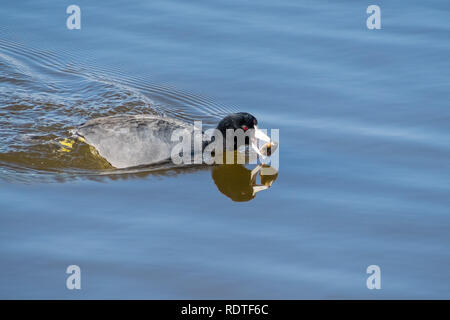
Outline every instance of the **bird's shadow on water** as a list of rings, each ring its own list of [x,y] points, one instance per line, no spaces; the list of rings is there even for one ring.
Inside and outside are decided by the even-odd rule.
[[[278,171],[267,165],[254,165],[253,168],[248,168],[249,165],[239,164],[222,164],[208,165],[204,164],[192,165],[174,165],[171,161],[167,161],[149,166],[144,166],[122,169],[90,170],[84,170],[74,169],[61,171],[59,170],[47,171],[27,169],[11,164],[0,162],[1,168],[0,180],[7,182],[22,183],[28,184],[37,183],[69,183],[74,181],[87,180],[98,182],[102,182],[139,179],[144,179],[154,177],[172,177],[180,175],[202,171],[210,171],[213,180],[219,192],[236,202],[242,202],[249,201],[255,198],[257,193],[269,189],[278,177]]]
[[[244,202],[249,201],[255,198],[257,193],[269,189],[278,177],[278,171],[272,167],[265,165],[257,165],[250,169],[242,164],[227,164],[205,165],[175,166],[170,162],[157,165],[115,170],[114,173],[106,173],[88,176],[90,180],[103,181],[106,179],[115,180],[121,180],[141,178],[146,178],[150,176],[173,176],[200,171],[211,171],[211,176],[218,190],[224,195],[236,202]]]

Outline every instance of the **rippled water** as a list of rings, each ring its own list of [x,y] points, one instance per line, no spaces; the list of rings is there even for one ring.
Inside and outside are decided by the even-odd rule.
[[[418,1],[378,2],[382,11],[382,30],[366,30],[366,4],[353,1],[267,1],[249,2],[227,1],[77,1],[82,10],[82,30],[66,29],[66,2],[30,1],[3,1],[0,22],[0,298],[449,298],[450,116],[449,3],[445,0],[428,3]],[[245,189],[249,171],[242,167],[226,169],[205,166],[184,168],[160,167],[117,171],[79,142],[70,152],[62,152],[60,141],[71,136],[69,131],[90,118],[118,114],[162,114],[189,121],[202,120],[208,125],[215,125],[223,115],[237,110],[252,112],[264,128],[280,128],[280,169],[270,188],[250,197]],[[82,269],[82,291],[70,291],[65,288],[66,268],[73,263]],[[366,266],[379,264],[382,274],[382,290],[366,289]]]
[[[72,129],[92,118],[122,114],[154,114],[174,117],[186,121],[201,120],[207,125],[215,124],[224,116],[237,110],[213,102],[209,99],[180,91],[164,85],[156,85],[142,79],[131,76],[126,79],[119,75],[89,65],[85,66],[77,65],[70,61],[62,62],[60,57],[35,49],[28,48],[21,44],[10,40],[1,41],[3,52],[2,57],[2,80],[4,84],[0,98],[3,104],[0,112],[3,141],[0,151],[0,159],[11,172],[5,171],[3,178],[15,180],[20,176],[24,181],[33,180],[29,173],[40,172],[44,173],[55,172],[65,175],[73,169],[86,169],[76,171],[71,177],[84,173],[86,177],[102,174],[94,169],[112,169],[108,163],[92,153],[86,144],[77,142],[70,151],[61,144],[66,139],[72,139]],[[111,170],[103,173],[117,174],[122,171]],[[57,178],[61,175],[47,175],[47,179]]]

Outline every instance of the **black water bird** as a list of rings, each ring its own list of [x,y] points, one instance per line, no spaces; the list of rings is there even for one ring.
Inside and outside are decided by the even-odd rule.
[[[74,132],[76,136],[96,149],[98,153],[114,167],[119,168],[126,168],[157,163],[169,160],[171,156],[171,149],[180,142],[173,141],[172,137],[175,130],[184,129],[191,133],[195,126],[174,118],[152,115],[121,115],[97,118],[90,120],[77,128]],[[216,129],[222,133],[225,142],[227,129],[237,130],[241,129],[245,132],[250,129],[248,139],[243,143],[250,145],[254,151],[260,154],[257,144],[257,139],[266,142],[270,142],[270,138],[257,127],[258,121],[253,115],[243,112],[229,114],[221,120]],[[236,149],[241,147],[236,141],[232,148]],[[209,142],[202,144],[203,150]]]

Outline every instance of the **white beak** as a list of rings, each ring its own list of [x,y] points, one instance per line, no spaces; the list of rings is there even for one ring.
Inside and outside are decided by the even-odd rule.
[[[258,146],[257,140],[261,140],[265,142],[269,142],[271,141],[270,139],[264,132],[257,128],[257,126],[254,126],[255,134],[254,138],[252,142],[252,147],[254,151],[265,159],[267,157],[261,153]]]
[[[257,128],[257,126],[254,126],[255,132],[255,138],[256,138],[263,141],[268,142],[272,141],[270,139],[264,132]]]

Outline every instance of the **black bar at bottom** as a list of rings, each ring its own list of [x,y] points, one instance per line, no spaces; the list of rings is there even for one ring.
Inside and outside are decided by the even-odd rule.
[[[438,308],[447,309],[450,305],[449,300],[318,300],[140,300],[136,301],[100,300],[2,300],[0,304],[3,313],[8,307],[16,315],[23,311],[43,311],[47,314],[52,310],[64,309],[70,314],[86,314],[83,309],[88,308],[90,316],[93,309],[102,315],[109,314],[116,316],[120,314],[128,316],[132,313],[139,312],[142,319],[263,319],[284,319],[309,318],[326,314],[346,314],[358,312],[360,316],[364,318],[369,315],[387,314],[379,311],[383,308],[396,309],[403,314],[415,314],[419,311],[424,311],[428,314],[438,312]]]

